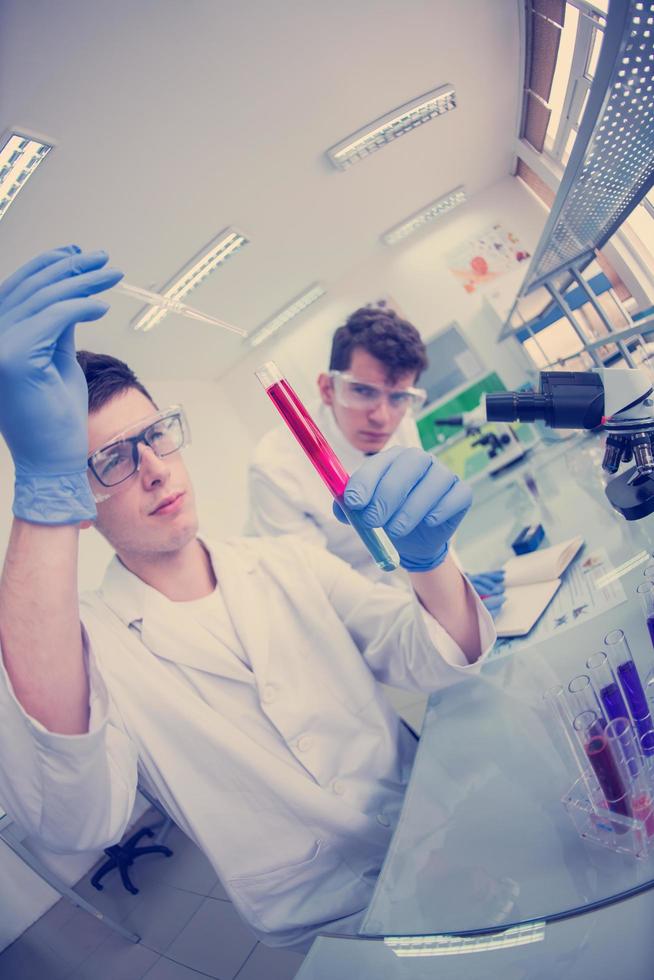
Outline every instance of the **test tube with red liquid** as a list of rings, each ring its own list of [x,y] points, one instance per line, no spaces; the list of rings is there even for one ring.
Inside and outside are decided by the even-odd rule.
[[[391,571],[397,568],[400,562],[399,555],[385,532],[379,528],[370,528],[363,523],[361,515],[344,504],[344,493],[349,479],[349,475],[322,433],[293,389],[272,360],[255,372],[263,387],[285,422],[309,458],[312,464],[366,547],[379,568],[385,571]]]

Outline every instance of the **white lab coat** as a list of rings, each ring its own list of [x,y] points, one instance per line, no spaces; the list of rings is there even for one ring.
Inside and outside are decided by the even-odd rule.
[[[366,580],[327,552],[293,539],[243,539],[208,547],[229,618],[253,677],[258,724],[235,720],[215,709],[213,698],[232,682],[223,668],[217,641],[179,616],[176,605],[137,579],[114,557],[99,591],[84,596],[81,606],[91,685],[91,731],[77,736],[51,733],[26,714],[16,699],[4,668],[0,668],[0,801],[17,821],[55,850],[90,850],[119,841],[132,811],[138,775],[183,830],[207,854],[237,910],[262,940],[274,946],[305,942],[319,931],[354,932],[369,899],[399,814],[416,744],[388,703],[377,680],[420,691],[432,691],[474,672],[453,640],[410,594]],[[484,652],[495,640],[492,621],[480,601],[476,602]],[[171,665],[180,667],[179,679],[171,674]]]
[[[382,579],[388,584],[410,586],[406,575],[401,569],[389,574],[379,569],[356,533],[347,525],[341,524],[333,514],[332,497],[294,437],[281,422],[279,426],[267,433],[255,447],[249,469],[249,513],[247,533],[258,535],[298,534],[307,540],[323,546],[372,580]],[[365,459],[365,454],[350,444],[335,421],[331,408],[320,403],[311,407],[312,416],[348,472],[353,473]],[[406,415],[385,447],[421,447],[418,431],[412,416]]]

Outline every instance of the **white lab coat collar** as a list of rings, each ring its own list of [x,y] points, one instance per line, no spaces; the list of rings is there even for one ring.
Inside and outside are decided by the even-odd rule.
[[[100,591],[102,598],[124,624],[138,630],[145,645],[159,656],[193,668],[216,672],[216,653],[215,640],[189,617],[180,618],[173,603],[155,589],[146,584],[124,566],[118,557],[114,556],[106,571]],[[268,602],[264,588],[257,585],[259,558],[252,543],[241,538],[236,542],[222,542],[219,547],[207,541],[202,542],[208,550],[221,593],[236,633],[260,685],[265,682],[268,659]]]

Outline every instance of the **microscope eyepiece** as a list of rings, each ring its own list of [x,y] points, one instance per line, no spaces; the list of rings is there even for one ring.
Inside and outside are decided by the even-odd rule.
[[[604,388],[600,376],[593,372],[542,372],[540,376],[540,392],[499,392],[486,394],[486,413],[488,421],[516,421],[531,422],[540,420],[552,428],[574,428],[593,429],[601,424],[604,411]]]
[[[486,395],[486,413],[488,421],[495,421],[512,422],[517,421],[532,422],[536,420],[546,421],[548,417],[549,401],[545,396],[532,392],[499,392]]]

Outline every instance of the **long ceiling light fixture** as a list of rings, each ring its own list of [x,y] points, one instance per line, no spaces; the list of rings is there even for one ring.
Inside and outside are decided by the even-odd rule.
[[[381,240],[384,244],[393,245],[417,231],[425,225],[451,210],[466,200],[466,195],[463,186],[459,186],[442,197],[437,199],[419,211],[387,231],[381,236]]]
[[[321,284],[315,283],[304,292],[293,299],[288,305],[266,321],[247,338],[252,347],[256,347],[277,331],[288,322],[324,295],[326,291]]]
[[[160,291],[165,296],[179,301],[207,278],[214,271],[249,242],[245,236],[229,227],[218,235],[202,253],[194,257],[182,271],[176,275],[173,281],[169,280]],[[168,313],[166,307],[147,306],[138,313],[132,322],[134,330],[148,331],[161,322]]]
[[[327,157],[337,169],[344,170],[399,137],[419,126],[455,108],[457,104],[455,91],[452,85],[448,84],[422,95],[381,117],[327,150]]]
[[[4,216],[20,190],[24,187],[26,182],[51,149],[52,145],[16,132],[10,132],[0,147],[0,219]]]

